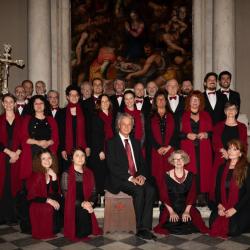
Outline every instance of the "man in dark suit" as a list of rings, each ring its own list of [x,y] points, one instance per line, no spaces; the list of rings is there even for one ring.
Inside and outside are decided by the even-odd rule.
[[[210,73],[207,73],[204,79],[204,84],[205,92],[203,92],[205,100],[205,111],[207,111],[210,115],[212,119],[213,125],[217,124],[219,122],[224,120],[225,118],[224,107],[227,100],[226,96],[220,92],[216,92],[217,85],[217,81],[218,77],[216,73],[212,72],[208,72]]]
[[[15,88],[14,92],[16,99],[16,104],[17,110],[20,116],[23,116],[28,113],[27,108],[28,108],[27,105],[28,101],[26,100],[26,96],[24,87],[21,85],[17,85]]]
[[[168,103],[168,107],[169,107],[171,112],[173,115],[175,123],[175,128],[174,135],[175,133],[175,138],[179,138],[178,136],[180,129],[180,120],[184,111],[185,105],[185,100],[183,96],[178,95],[179,85],[177,80],[173,78],[167,81],[165,88],[168,94],[168,100],[167,98]],[[176,140],[176,142],[174,146],[175,148],[179,148],[180,144],[179,140]]]
[[[145,118],[147,118],[150,113],[151,109],[151,104],[149,98],[145,98],[145,89],[143,84],[139,82],[134,85],[135,101],[136,109],[142,112]]]
[[[54,119],[55,117],[55,121],[56,119],[58,126],[59,124],[60,118],[60,114],[62,110],[59,106],[59,92],[55,90],[50,90],[48,93],[48,99],[50,106],[51,112]]]
[[[145,176],[144,162],[142,157],[140,143],[136,140],[130,137],[129,135],[133,127],[133,117],[126,113],[122,113],[118,118],[117,122],[119,133],[112,139],[108,142],[107,149],[107,162],[109,173],[107,188],[109,191],[116,194],[121,191],[133,196],[134,207],[136,216],[137,230],[137,236],[144,239],[156,239],[156,236],[150,231],[152,227],[152,214],[155,195],[155,191]]]
[[[114,114],[115,118],[118,112],[122,112],[124,108],[124,98],[123,98],[125,87],[125,81],[122,79],[115,79],[113,85],[113,89],[114,87],[115,94],[110,96],[111,104],[112,102],[113,112],[113,116]]]
[[[232,76],[230,72],[226,71],[222,71],[219,75],[218,80],[219,80],[219,84],[221,88],[217,91],[219,91],[224,94],[227,98],[227,99],[230,103],[234,103],[238,108],[238,113],[240,112],[240,108],[241,102],[240,95],[239,93],[235,91],[230,89],[231,80]]]

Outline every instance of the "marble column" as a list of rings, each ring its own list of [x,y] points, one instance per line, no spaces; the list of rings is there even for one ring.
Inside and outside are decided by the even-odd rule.
[[[70,61],[71,41],[70,36],[71,38],[70,27],[71,22],[70,15],[70,0],[51,0],[51,30],[52,46],[51,50],[52,60],[52,88],[59,91],[60,97],[60,105],[63,107],[66,101],[65,95],[65,91],[66,87],[70,84]]]
[[[235,76],[235,4],[235,0],[214,0],[214,10],[213,41],[213,70],[218,73],[224,70],[228,70],[232,73],[233,79]],[[234,81],[232,78],[232,88],[234,88]]]
[[[212,54],[213,48],[212,49],[213,35],[213,1],[209,0],[193,0],[193,69],[194,67],[193,74],[193,83],[195,89],[203,91],[203,81],[204,77],[207,72],[212,71],[213,62],[212,58],[213,52]]]
[[[28,0],[28,78],[34,82],[41,80],[45,82],[48,90],[51,86],[51,29],[50,6],[50,0],[44,0],[40,1],[34,0]]]

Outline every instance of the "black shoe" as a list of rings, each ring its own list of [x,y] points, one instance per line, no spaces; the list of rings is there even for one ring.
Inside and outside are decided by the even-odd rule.
[[[156,240],[157,238],[154,234],[149,231],[150,230],[142,229],[144,230],[139,230],[136,235],[137,237],[147,240]]]

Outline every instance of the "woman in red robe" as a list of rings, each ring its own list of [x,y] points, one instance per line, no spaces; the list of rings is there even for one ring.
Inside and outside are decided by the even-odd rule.
[[[166,234],[172,233],[177,234],[188,234],[199,231],[202,233],[208,233],[208,229],[203,221],[200,213],[194,205],[196,197],[196,183],[194,175],[183,167],[189,162],[189,156],[182,150],[177,150],[172,153],[168,160],[170,164],[174,165],[174,168],[168,171],[165,176],[166,187],[166,199],[164,203],[164,208],[160,216],[160,222],[154,229],[155,233]]]
[[[149,133],[150,143],[152,147],[151,154],[151,172],[153,177],[155,178],[159,193],[160,197],[160,200],[164,202],[164,196],[163,194],[165,190],[165,173],[173,167],[169,164],[167,160],[173,149],[172,145],[174,144],[174,130],[175,126],[174,121],[172,114],[168,111],[167,104],[167,99],[166,92],[162,90],[158,90],[154,98],[153,102],[152,115],[150,121],[150,131]]]
[[[68,171],[63,173],[62,180],[62,190],[64,193],[65,198],[64,221],[64,236],[72,240],[86,239],[90,235],[100,235],[102,232],[97,223],[93,208],[96,198],[95,186],[95,182],[94,177],[92,171],[85,166],[86,158],[85,154],[83,149],[77,148],[73,153],[73,162]]]
[[[39,239],[45,239],[54,237],[54,235],[60,231],[60,213],[59,213],[61,198],[57,176],[57,165],[56,158],[52,155],[48,149],[42,149],[33,159],[33,171],[31,177],[27,180],[28,194],[27,198],[30,202],[30,206],[29,210],[31,226],[32,230],[32,237]]]
[[[15,108],[15,104],[16,100],[14,96],[10,94],[5,94],[2,98],[2,104],[4,108],[5,112],[0,116],[0,178],[0,224],[6,223],[9,224],[16,223],[17,219],[15,205],[16,207],[15,198],[17,193],[20,189],[21,185],[19,178],[19,172],[20,162],[19,157],[21,152],[20,148],[21,140],[20,142],[21,119],[18,114],[14,112]]]
[[[104,194],[104,189],[106,178],[107,173],[106,156],[106,151],[107,141],[112,138],[113,138],[114,134],[114,119],[112,111],[112,105],[108,95],[104,94],[100,96],[100,104],[97,104],[97,109],[92,118],[91,140],[90,145],[91,149],[90,162],[90,166],[93,171],[95,177],[96,185],[96,190],[98,197],[97,205],[101,205],[101,198]]]
[[[144,131],[144,118],[142,113],[140,112],[142,111],[137,110],[135,104],[135,95],[133,91],[131,90],[127,90],[124,94],[124,99],[125,105],[123,113],[124,112],[130,114],[134,119],[134,127],[131,133],[134,138],[141,142],[141,145],[143,145],[145,137]]]
[[[181,139],[181,149],[188,153],[190,157],[190,162],[187,166],[187,169],[196,175],[196,180],[197,192],[198,196],[197,203],[198,206],[207,206],[207,195],[210,190],[212,165],[212,149],[211,145],[212,127],[212,122],[209,114],[204,111],[204,98],[203,94],[199,91],[193,91],[186,99],[185,111],[182,117],[180,127],[181,127],[181,131],[180,135]]]
[[[227,150],[227,145],[229,141],[233,139],[237,139],[241,141],[247,149],[247,129],[246,125],[238,121],[237,121],[236,117],[238,112],[238,107],[233,103],[227,102],[224,109],[226,116],[226,120],[218,123],[216,125],[213,129],[212,146],[213,144],[214,156],[213,173],[212,175],[213,177],[211,186],[210,197],[213,201],[214,197],[214,194],[216,178],[219,166],[223,165],[226,161],[228,157]]]
[[[28,115],[23,118],[21,132],[20,130],[22,141],[22,150],[20,168],[20,179],[26,179],[30,177],[32,172],[32,159],[36,153],[37,153],[42,149],[48,148],[53,154],[57,154],[58,142],[58,129],[57,124],[53,117],[50,116],[50,110],[46,100],[44,96],[38,95],[34,95],[31,99],[29,104],[31,108],[31,115]]]
[[[249,214],[250,207],[250,173],[249,164],[247,160],[247,152],[243,143],[238,140],[231,140],[228,144],[228,148],[227,152],[228,156],[228,161],[219,167],[216,182],[215,199],[217,207],[212,212],[209,220],[211,229],[210,236],[226,238],[229,236],[237,236],[250,230],[250,212]]]

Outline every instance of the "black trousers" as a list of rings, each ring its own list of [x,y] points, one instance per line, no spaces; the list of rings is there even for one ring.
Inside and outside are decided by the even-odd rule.
[[[138,230],[143,229],[147,229],[151,230],[152,229],[153,205],[155,198],[155,191],[154,187],[150,184],[146,182],[142,186],[136,185],[135,185],[131,182],[127,181],[129,182],[124,182],[120,187],[122,192],[132,196],[133,198],[134,207],[135,211],[137,228]]]

